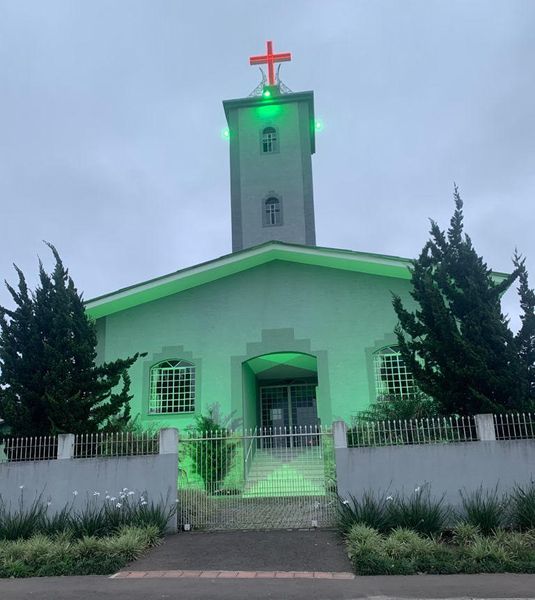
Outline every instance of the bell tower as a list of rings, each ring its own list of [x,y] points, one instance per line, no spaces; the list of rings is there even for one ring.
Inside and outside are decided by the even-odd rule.
[[[274,63],[292,60],[290,53],[273,54],[272,42],[267,41],[267,54],[250,57],[250,65],[267,64],[269,74],[249,97],[223,102],[228,125],[230,152],[232,235],[232,250],[237,251],[273,240],[315,246],[315,229],[311,156],[315,151],[315,127],[313,91],[293,93],[274,74]]]

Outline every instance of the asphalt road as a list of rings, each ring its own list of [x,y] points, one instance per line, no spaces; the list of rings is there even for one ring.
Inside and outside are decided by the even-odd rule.
[[[16,580],[0,580],[0,599],[5,600],[103,600],[180,600],[349,600],[365,598],[404,598],[418,599],[431,598],[535,598],[535,575],[521,575],[499,574],[494,575],[404,576],[380,577],[361,577],[351,581],[277,580],[238,580],[192,579],[169,580],[163,579],[139,580],[120,580],[94,576],[76,577],[36,578]]]

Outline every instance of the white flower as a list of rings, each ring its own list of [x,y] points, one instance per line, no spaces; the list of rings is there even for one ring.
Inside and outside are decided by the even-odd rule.
[[[387,496],[386,499],[388,501],[392,501],[393,499],[393,497],[391,496]]]
[[[52,504],[49,500],[47,503],[47,506],[50,506]]]
[[[105,499],[109,500],[110,499],[110,495],[108,493],[105,497]]]
[[[123,499],[127,496],[125,495],[127,494],[121,493],[119,497],[121,498],[119,499]]]
[[[75,490],[72,492],[74,496],[77,496],[78,495],[78,491],[76,490]]]
[[[349,501],[348,500],[344,500],[343,503],[345,505],[349,505]]]
[[[115,498],[114,496],[110,498],[110,502],[111,500],[112,502],[116,500],[116,496]]]
[[[96,491],[94,491],[93,494],[93,496],[100,496],[100,492]]]
[[[19,488],[20,489],[22,490],[24,487],[24,485],[20,485]]]
[[[121,503],[117,503],[116,506],[116,508],[121,508],[122,506],[122,504]]]
[[[414,490],[415,493],[418,493],[420,490],[421,489],[420,486],[417,486]]]
[[[133,491],[129,491],[128,494],[128,496],[131,496],[135,494],[135,492]]]
[[[140,498],[140,502],[143,502],[145,499],[142,495]]]
[[[124,487],[126,488],[122,488],[124,489],[121,491],[126,492],[128,491],[128,488]]]
[[[141,504],[143,506],[148,504],[147,501],[142,501]]]

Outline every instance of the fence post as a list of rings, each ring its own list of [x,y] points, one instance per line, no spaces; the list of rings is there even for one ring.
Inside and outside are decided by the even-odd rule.
[[[58,438],[57,459],[72,459],[74,456],[75,434],[59,434]]]
[[[496,441],[496,435],[494,425],[494,421],[493,414],[475,414],[475,420],[477,436],[479,441]]]
[[[333,421],[332,428],[334,440],[334,448],[347,448],[347,426],[345,421]]]
[[[179,431],[175,428],[164,428],[159,431],[159,454],[178,454]]]

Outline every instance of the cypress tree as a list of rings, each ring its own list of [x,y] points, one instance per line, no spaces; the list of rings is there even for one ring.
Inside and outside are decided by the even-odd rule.
[[[471,414],[524,408],[527,404],[523,388],[525,379],[518,356],[516,340],[501,309],[501,296],[520,274],[518,268],[511,274],[498,281],[475,250],[469,237],[463,231],[463,204],[456,185],[454,189],[455,210],[447,232],[442,231],[435,222],[431,222],[430,239],[412,266],[412,296],[416,304],[415,312],[406,308],[399,296],[394,296],[393,305],[399,320],[396,332],[401,353],[419,388],[438,402],[441,411],[446,413]]]
[[[517,289],[519,295],[520,307],[522,312],[520,316],[521,322],[521,326],[516,336],[517,348],[523,374],[522,381],[524,385],[524,394],[527,399],[528,409],[535,410],[535,291],[529,287],[527,270],[525,265],[525,261],[516,251],[512,262],[519,273],[519,285]]]
[[[132,397],[129,393],[130,381],[127,371],[140,354],[99,365],[95,363],[97,341],[95,324],[86,314],[82,298],[54,246],[48,243],[56,262],[51,276],[39,262],[39,284],[34,292],[29,291],[23,272],[15,266],[18,276],[18,290],[6,283],[15,304],[13,311],[0,306],[0,413],[13,435],[29,436],[62,433],[90,433],[101,430],[113,416],[116,423],[127,423],[130,413],[129,402]]]

